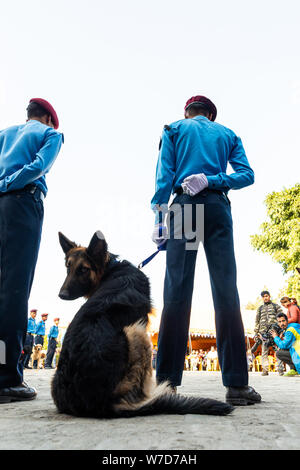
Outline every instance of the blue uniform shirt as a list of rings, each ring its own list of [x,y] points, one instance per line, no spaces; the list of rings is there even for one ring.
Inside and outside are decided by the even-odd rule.
[[[27,332],[33,334],[35,334],[36,330],[36,322],[34,318],[30,317],[28,320]]]
[[[20,189],[31,183],[35,183],[42,191],[46,195],[48,190],[46,185],[45,174],[49,171],[59,152],[63,139],[63,135],[52,128],[43,124],[36,120],[29,120],[26,124],[10,127],[4,130],[0,131],[0,192],[7,192]]]
[[[168,203],[170,196],[174,189],[179,187],[185,178],[194,174],[204,173],[207,177],[208,183],[208,188],[227,192],[231,189],[239,189],[252,184],[254,180],[254,173],[249,164],[240,138],[231,130],[215,122],[211,121],[204,116],[199,115],[191,119],[184,119],[173,123],[165,128],[163,132],[161,144],[156,171],[156,187],[154,196],[151,202],[152,209]],[[225,173],[229,162],[234,172],[228,175]]]
[[[55,325],[53,326],[52,326],[49,332],[48,337],[48,338],[52,337],[53,338],[57,338],[59,333],[59,330],[57,326]]]
[[[46,330],[45,325],[46,325],[45,321],[41,320],[37,325],[36,328],[36,332],[34,332],[38,335],[44,336],[45,334],[45,328]]]

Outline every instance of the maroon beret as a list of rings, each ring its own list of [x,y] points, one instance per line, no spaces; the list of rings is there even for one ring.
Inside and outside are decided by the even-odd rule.
[[[194,104],[204,104],[212,115],[212,121],[215,121],[217,114],[217,109],[213,102],[204,96],[198,95],[197,96],[191,97],[186,103],[184,110],[185,112],[188,108],[188,107]]]
[[[33,102],[37,103],[41,106],[50,114],[52,122],[54,126],[54,129],[58,129],[59,126],[59,122],[58,117],[56,112],[52,106],[49,102],[41,98],[32,98],[31,100],[30,98],[30,103]]]
[[[41,317],[48,317],[48,314],[46,313],[42,314],[41,313]]]
[[[56,322],[54,321],[59,321],[60,319],[61,318],[57,317],[56,318],[55,317],[53,321]]]

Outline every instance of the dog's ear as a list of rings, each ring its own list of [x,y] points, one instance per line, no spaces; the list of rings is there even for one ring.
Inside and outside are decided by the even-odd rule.
[[[88,255],[89,256],[100,266],[104,265],[105,259],[106,259],[107,249],[107,243],[103,234],[101,231],[97,231],[93,236],[86,251]]]
[[[60,232],[58,233],[59,237],[59,241],[62,248],[65,254],[69,252],[71,249],[76,247],[77,245],[73,242],[72,242],[65,236]]]

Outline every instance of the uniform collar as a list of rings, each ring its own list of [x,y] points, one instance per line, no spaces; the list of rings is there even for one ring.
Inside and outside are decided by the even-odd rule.
[[[209,121],[210,120],[206,117],[202,115],[198,115],[194,117],[191,119],[201,120],[205,120]]]

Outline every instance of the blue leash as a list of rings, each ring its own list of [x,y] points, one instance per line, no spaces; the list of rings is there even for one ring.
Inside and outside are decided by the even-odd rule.
[[[142,268],[152,260],[160,251],[165,250],[166,250],[166,241],[168,240],[165,240],[160,246],[159,244],[157,251],[156,251],[146,259],[139,264],[138,267],[140,269]],[[160,223],[159,230],[159,237],[163,236],[162,235],[162,229],[161,225],[162,223],[162,214],[163,213],[159,212],[159,225]]]
[[[166,241],[168,240],[165,240],[158,248],[157,250],[146,259],[139,264],[138,267],[140,269],[141,269],[146,265],[161,251],[167,250],[166,249]]]

